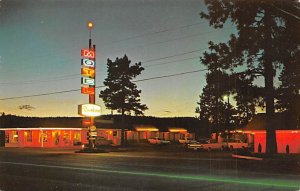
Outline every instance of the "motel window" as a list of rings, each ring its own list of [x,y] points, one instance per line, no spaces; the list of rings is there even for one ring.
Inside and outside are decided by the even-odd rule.
[[[81,132],[74,132],[74,142],[81,142]]]
[[[12,131],[11,143],[18,143],[18,131]]]
[[[65,144],[69,143],[70,139],[69,136],[69,132],[67,131],[65,131],[63,135],[63,141]]]
[[[54,144],[57,145],[59,144],[59,133],[56,131],[52,133],[52,135],[54,138]]]
[[[48,142],[48,136],[47,131],[41,131],[40,136],[40,140],[39,138],[40,142]]]
[[[5,143],[9,143],[9,132],[5,131]]]
[[[180,134],[180,139],[184,139],[188,137],[185,137],[185,134]]]
[[[25,131],[26,141],[28,142],[32,142],[32,131]]]

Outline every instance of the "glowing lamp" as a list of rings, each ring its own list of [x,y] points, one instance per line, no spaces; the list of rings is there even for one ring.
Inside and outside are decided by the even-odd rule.
[[[92,123],[90,119],[91,118],[84,118],[82,121],[82,125],[85,127],[89,127]]]
[[[181,133],[179,132],[183,133],[187,133],[187,130],[182,128],[169,128],[169,132],[177,133]]]
[[[136,127],[136,131],[159,131],[157,128],[151,127]]]
[[[88,27],[90,30],[93,26],[93,23],[89,21],[88,23]]]

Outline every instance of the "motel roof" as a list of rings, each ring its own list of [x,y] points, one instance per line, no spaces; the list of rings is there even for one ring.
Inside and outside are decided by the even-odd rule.
[[[275,113],[274,120],[273,128],[279,130],[293,130],[297,129],[296,125],[295,124],[290,118],[290,116],[286,113]],[[266,114],[264,113],[259,113],[243,128],[243,131],[264,130],[266,130]]]
[[[14,130],[12,131],[17,130],[81,130],[84,128],[74,128],[68,127],[70,128],[60,127],[29,127],[27,128],[0,128],[0,131],[10,130]]]

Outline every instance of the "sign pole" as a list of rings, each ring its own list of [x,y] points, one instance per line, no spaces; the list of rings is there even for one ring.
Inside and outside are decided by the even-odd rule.
[[[95,102],[95,90],[96,84],[95,80],[96,76],[96,45],[92,45],[91,31],[93,26],[93,22],[88,22],[89,36],[89,48],[87,49],[82,49],[81,52],[82,59],[81,62],[82,67],[81,68],[81,85],[82,83],[81,92],[83,94],[88,94],[89,98],[89,104],[84,104],[78,105],[78,114],[85,117],[82,122],[83,127],[88,127],[88,132],[87,136],[89,145],[89,149],[91,150],[95,149],[95,141],[97,134],[96,128],[94,124],[94,118],[95,116],[99,116],[102,114],[100,113],[101,109],[100,106],[96,105]]]
[[[94,75],[93,80],[94,78],[94,86],[89,85],[91,86],[88,87],[94,87],[95,89],[96,83],[95,77],[96,75],[96,53],[95,46],[94,44],[92,48],[92,42],[91,33],[93,25],[93,23],[91,22],[88,23],[89,33],[89,49],[90,51],[94,51],[95,55],[94,56]],[[90,119],[90,125],[88,129],[89,129],[89,147],[90,149],[94,149],[95,147],[95,141],[93,136],[92,135],[96,130],[97,129],[91,127],[94,127],[94,116],[91,116]],[[89,94],[89,103],[91,104],[95,104],[95,91],[94,94]]]

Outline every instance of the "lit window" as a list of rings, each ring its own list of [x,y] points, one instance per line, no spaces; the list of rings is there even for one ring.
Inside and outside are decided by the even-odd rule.
[[[26,139],[27,142],[32,142],[32,131],[28,130],[29,131],[25,131]]]
[[[11,143],[18,143],[18,131],[12,131]]]
[[[59,133],[56,131],[52,133],[52,134],[54,138],[54,144],[57,145],[59,144]]]
[[[74,142],[80,142],[81,140],[81,132],[74,132]]]
[[[39,139],[41,143],[41,141],[44,142],[48,142],[48,136],[47,131],[44,131],[40,133],[40,138]]]
[[[69,132],[68,131],[64,131],[63,138],[63,140],[65,144],[69,143],[70,138],[69,137]]]

